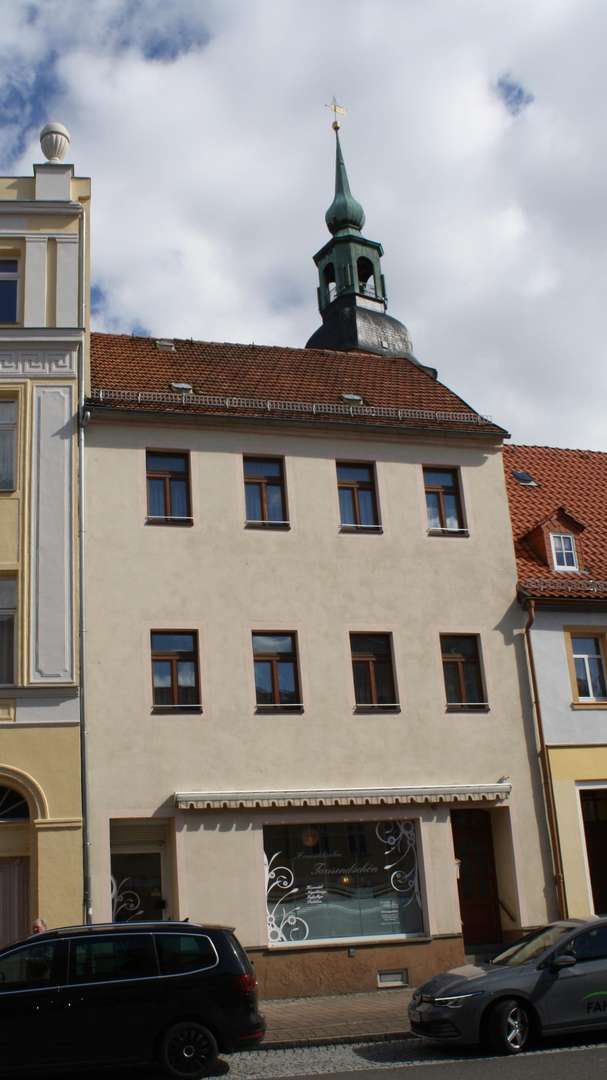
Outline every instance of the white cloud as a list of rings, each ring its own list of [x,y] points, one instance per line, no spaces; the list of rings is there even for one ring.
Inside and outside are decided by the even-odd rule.
[[[601,49],[607,27],[607,7],[599,0],[505,0],[499,5],[480,0],[376,0],[372,3],[314,0],[176,0],[171,6],[156,0],[48,0],[40,5],[17,1],[3,5],[0,96],[8,122],[0,131],[0,153],[7,171],[31,172],[41,112],[68,123],[77,171],[93,176],[93,270],[108,302],[97,318],[98,328],[147,327],[153,334],[302,345],[318,324],[312,254],[328,239],[323,214],[332,197],[333,149],[325,104],[334,92],[348,107],[342,139],[352,187],[367,213],[366,235],[384,244],[390,311],[409,325],[418,357],[439,368],[439,377],[482,411],[490,413],[522,441],[607,448],[604,422],[603,297],[607,275],[607,218],[603,211],[607,161],[603,108],[607,77]],[[514,115],[496,89],[501,77],[534,99]],[[28,124],[28,140],[17,164],[10,157]]]

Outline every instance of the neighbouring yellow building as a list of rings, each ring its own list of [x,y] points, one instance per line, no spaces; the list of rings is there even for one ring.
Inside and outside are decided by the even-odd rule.
[[[79,672],[78,553],[78,438],[79,372],[83,370],[88,318],[88,225],[90,181],[73,176],[73,165],[62,163],[70,137],[60,124],[48,124],[40,135],[46,162],[34,165],[34,177],[0,177],[0,898],[0,946],[27,933],[32,919],[41,915],[50,926],[82,921],[83,883]]]

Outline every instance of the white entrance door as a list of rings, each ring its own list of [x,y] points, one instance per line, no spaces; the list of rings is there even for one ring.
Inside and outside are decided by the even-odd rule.
[[[30,922],[29,901],[29,860],[26,856],[18,858],[0,858],[0,948],[28,935]]]

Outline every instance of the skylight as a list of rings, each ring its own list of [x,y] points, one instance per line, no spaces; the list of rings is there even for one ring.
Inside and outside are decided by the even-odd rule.
[[[364,404],[364,399],[360,394],[353,392],[345,392],[340,395],[343,401],[348,404],[355,405],[359,406]]]
[[[522,470],[512,470],[512,475],[520,485],[532,487],[539,486],[533,477],[529,472]]]

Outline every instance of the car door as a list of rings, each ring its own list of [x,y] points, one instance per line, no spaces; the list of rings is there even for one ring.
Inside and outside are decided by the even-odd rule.
[[[571,954],[576,962],[571,966],[556,969],[547,965],[542,974],[542,993],[536,1003],[540,1011],[543,1025],[546,1031],[553,1029],[607,1027],[607,923],[585,929],[568,942],[556,955],[565,952]]]
[[[73,1018],[77,1022],[75,1056],[79,1062],[141,1061],[150,1060],[153,1054],[154,1041],[162,1013],[157,963],[152,934],[120,932],[112,930],[104,933],[75,936],[69,942],[69,1008]]]
[[[2,1065],[33,1066],[64,1063],[70,1061],[71,1027],[65,989],[67,948],[64,941],[48,940],[30,944],[18,945],[0,954],[0,1061]]]

